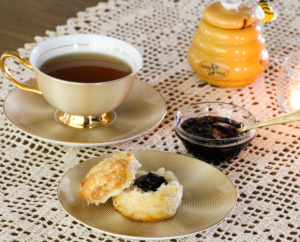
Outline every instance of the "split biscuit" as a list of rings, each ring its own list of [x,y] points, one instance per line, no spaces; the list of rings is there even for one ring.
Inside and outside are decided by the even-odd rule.
[[[135,158],[133,154],[129,153],[119,152],[110,157],[100,162],[92,168],[88,173],[85,178],[82,182],[79,191],[79,195],[83,198],[90,204],[90,203],[98,205],[100,203],[104,203],[111,197],[118,195],[124,189],[129,187],[135,177],[137,170],[141,165]]]

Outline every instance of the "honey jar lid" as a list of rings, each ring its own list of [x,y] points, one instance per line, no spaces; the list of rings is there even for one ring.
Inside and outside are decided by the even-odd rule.
[[[225,0],[220,2],[217,2],[209,6],[204,10],[203,17],[205,21],[214,26],[219,28],[226,29],[240,29],[248,27],[257,21],[257,17],[255,15],[254,11],[250,8],[244,5],[240,4],[240,0],[235,4],[229,3],[227,4]],[[233,1],[227,1],[228,2],[235,2]]]

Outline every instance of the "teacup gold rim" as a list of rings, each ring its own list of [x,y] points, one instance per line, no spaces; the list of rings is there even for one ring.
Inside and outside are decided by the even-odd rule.
[[[105,82],[92,83],[76,82],[71,82],[66,80],[55,78],[43,72],[37,67],[36,63],[31,63],[35,71],[39,72],[41,74],[53,79],[54,80],[59,82],[68,83],[72,83],[72,85],[104,85],[109,83],[118,82],[124,79],[127,79],[134,76],[139,72],[142,67],[142,58],[141,54],[137,51],[135,52],[140,56],[140,60],[141,64],[138,65],[135,71],[134,71],[130,74],[124,77],[118,79]],[[87,44],[76,44],[77,45],[84,46],[91,46],[102,47],[108,49],[124,54],[130,58],[131,59],[133,59],[132,57],[125,52],[115,48],[113,48],[110,46],[105,45]],[[74,44],[69,44],[67,45],[62,45],[58,47],[50,49],[42,53],[39,57],[39,58],[47,53],[60,48],[64,48],[69,46],[73,46]],[[134,64],[136,62],[133,60]]]

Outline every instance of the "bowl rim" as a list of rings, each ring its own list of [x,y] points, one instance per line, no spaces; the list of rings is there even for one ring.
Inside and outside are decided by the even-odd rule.
[[[254,129],[250,130],[242,135],[240,135],[237,137],[230,138],[224,139],[217,139],[200,137],[192,134],[182,129],[180,125],[183,122],[180,122],[182,112],[187,110],[192,107],[198,105],[205,105],[214,104],[218,105],[219,104],[231,106],[244,111],[245,112],[251,117],[253,123],[257,122],[255,117],[251,112],[244,108],[240,106],[234,104],[223,102],[211,101],[213,102],[199,102],[193,103],[178,110],[174,118],[174,122],[175,132],[183,138],[188,140],[193,143],[197,143],[197,141],[205,142],[213,144],[211,145],[212,146],[216,146],[214,145],[222,146],[224,145],[229,146],[236,145],[247,141],[252,139],[256,133],[256,129]],[[209,116],[207,115],[200,115],[203,116]],[[195,113],[195,117],[196,115],[198,113]],[[225,116],[220,115],[220,116],[225,117]],[[214,144],[216,142],[219,144]],[[186,116],[185,121],[187,118]],[[190,117],[192,116],[187,116]]]

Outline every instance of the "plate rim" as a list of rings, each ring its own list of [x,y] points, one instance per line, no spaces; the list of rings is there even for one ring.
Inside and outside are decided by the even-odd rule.
[[[238,191],[235,185],[231,179],[225,174],[220,170],[211,164],[193,157],[186,155],[177,153],[173,153],[168,151],[150,150],[130,150],[126,151],[121,151],[135,154],[135,152],[149,153],[151,152],[164,154],[168,154],[178,156],[182,156],[192,160],[196,160],[197,162],[201,162],[209,166],[215,170],[220,174],[226,178],[232,186],[235,193],[234,200],[234,204],[228,213],[220,220],[204,229],[189,233],[177,235],[170,236],[156,237],[147,237],[130,235],[113,233],[91,226],[76,218],[71,214],[67,210],[64,206],[59,196],[59,191],[60,185],[64,178],[74,169],[79,165],[81,165],[85,162],[87,162],[91,160],[96,159],[102,156],[107,156],[115,154],[113,153],[107,153],[96,156],[85,160],[75,165],[65,172],[59,181],[57,188],[57,192],[56,196],[61,206],[66,213],[74,219],[79,222],[83,225],[89,228],[105,234],[106,234],[120,238],[130,239],[151,240],[172,239],[181,238],[194,235],[198,233],[202,232],[215,226],[220,223],[233,212],[237,204],[238,196]],[[148,224],[151,225],[151,223]]]
[[[9,92],[6,96],[3,103],[3,112],[5,116],[9,122],[11,124],[17,129],[20,131],[25,133],[33,138],[36,138],[40,140],[45,142],[59,145],[63,145],[77,147],[89,147],[104,146],[121,143],[126,142],[132,140],[149,132],[154,129],[162,122],[165,117],[167,113],[167,104],[165,99],[161,93],[155,88],[153,86],[146,82],[144,82],[138,79],[137,78],[135,82],[137,82],[141,83],[149,88],[153,89],[160,97],[163,103],[164,103],[164,107],[163,114],[157,122],[149,128],[145,130],[144,131],[132,136],[113,141],[103,142],[83,142],[65,141],[61,141],[50,138],[46,138],[35,134],[30,133],[19,127],[13,122],[7,113],[5,106],[6,106],[6,102],[9,96],[13,91],[18,90],[22,91],[23,92],[29,92],[19,89],[16,87],[9,91]],[[36,81],[35,77],[31,79],[26,82]],[[86,130],[80,130],[80,131],[85,132]],[[54,112],[56,111],[55,107],[53,111]],[[93,130],[88,130],[86,131],[91,131]],[[35,94],[33,95],[37,95],[39,94]]]

